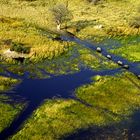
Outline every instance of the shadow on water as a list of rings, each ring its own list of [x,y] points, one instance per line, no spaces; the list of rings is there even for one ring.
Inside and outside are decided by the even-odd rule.
[[[111,126],[101,127],[88,128],[87,130],[80,130],[76,133],[69,136],[64,139],[67,140],[72,140],[70,139],[77,140],[106,140],[111,139],[122,140],[126,139],[131,140],[139,140],[140,138],[140,111],[136,111],[130,118],[131,118],[128,122],[124,121],[118,124],[112,124]],[[101,48],[101,53],[104,57],[108,57],[106,56],[109,55],[111,56],[111,61],[118,64],[118,61],[120,61],[124,64],[122,65],[128,65],[129,67],[127,70],[137,76],[140,75],[140,62],[130,62],[122,57],[112,54],[108,53],[105,47],[103,46],[99,48]],[[63,39],[67,41],[72,41],[84,46],[95,51],[96,51],[97,47],[93,44],[89,42],[84,40],[80,40],[79,38],[72,36],[62,36],[62,40]],[[133,82],[132,80],[131,82]],[[136,84],[135,82],[134,84]],[[122,67],[123,69],[123,66]]]
[[[140,126],[138,122],[140,122],[140,111],[136,111],[130,118],[129,120],[125,120],[121,122],[117,123],[114,123],[110,125],[101,127],[96,126],[88,128],[89,129],[82,129],[75,133],[64,138],[66,140],[140,140]]]
[[[25,108],[19,115],[18,117],[14,119],[14,120],[9,127],[4,130],[0,133],[0,140],[2,140],[6,139],[10,136],[14,134],[19,130],[21,126],[24,122],[42,102],[46,99],[50,99],[58,96],[64,98],[74,98],[72,95],[72,91],[73,91],[78,87],[81,85],[90,83],[91,81],[91,77],[98,74],[101,75],[113,75],[116,73],[120,72],[120,70],[119,68],[114,70],[94,71],[88,70],[89,69],[82,70],[79,72],[73,74],[57,76],[52,76],[51,78],[45,79],[30,79],[22,77],[17,77],[22,79],[23,80],[21,84],[14,88],[12,92],[13,92],[12,97],[10,93],[7,93],[5,94],[11,96],[12,100],[16,101],[16,100],[20,101],[20,97],[23,101],[23,98],[28,104]],[[11,74],[13,73],[9,73],[7,74],[12,76],[10,77],[14,77],[16,76]]]
[[[74,99],[73,95],[72,97],[72,92],[78,87],[84,84],[87,84],[91,82],[91,77],[97,75],[113,75],[119,72],[120,72],[121,68],[117,68],[119,69],[110,70],[94,71],[88,69],[82,70],[79,72],[67,75],[55,76],[51,76],[51,78],[45,79],[29,79],[29,73],[25,73],[24,76],[19,76],[8,71],[5,72],[7,73],[1,74],[3,73],[0,74],[9,77],[17,78],[22,79],[22,82],[18,86],[13,89],[13,94],[5,93],[7,95],[11,97],[14,101],[18,100],[19,101],[24,99],[28,104],[27,105],[24,110],[20,113],[18,117],[14,119],[10,126],[4,130],[0,133],[0,140],[4,140],[16,133],[21,127],[23,123],[24,123],[37,107],[41,105],[42,102],[46,99],[52,99],[53,97],[70,98]],[[112,56],[112,61],[116,62],[119,60],[123,61],[123,63],[127,63],[130,66],[129,71],[130,71],[136,75],[140,74],[140,70],[137,63],[132,63],[120,57],[111,54]],[[63,39],[71,41],[75,41],[75,42],[91,49],[96,50],[96,47],[90,43],[86,41],[83,41],[77,38],[73,37],[67,37],[63,38]],[[104,56],[105,56],[109,53],[107,51],[103,49],[102,54]],[[82,103],[84,103],[79,100],[76,100]],[[83,135],[79,133],[81,137]],[[130,130],[133,131],[134,129]]]

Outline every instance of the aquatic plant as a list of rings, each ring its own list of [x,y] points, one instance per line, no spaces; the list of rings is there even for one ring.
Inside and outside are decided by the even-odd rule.
[[[95,126],[100,128],[102,126],[108,126],[112,124],[118,124],[125,120],[129,122],[129,120],[134,111],[140,107],[140,103],[139,90],[140,83],[138,79],[133,75],[129,73],[125,73],[114,76],[116,77],[110,76],[101,76],[99,80],[90,84],[79,87],[76,91],[76,97],[80,100],[64,99],[60,99],[46,100],[33,114],[26,122],[21,130],[16,134],[12,138],[12,140],[22,139],[49,139],[54,140],[66,137],[71,134],[76,132],[81,129],[86,129],[91,126]]]

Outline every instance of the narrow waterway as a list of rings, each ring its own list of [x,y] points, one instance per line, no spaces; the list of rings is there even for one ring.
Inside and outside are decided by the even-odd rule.
[[[96,127],[96,126],[89,128],[85,130],[82,129],[75,133],[65,138],[65,140],[72,140],[70,139],[77,140],[85,140],[94,139],[98,140],[103,139],[115,139],[122,140],[126,139],[131,140],[139,140],[140,138],[140,122],[140,110],[137,110],[131,117],[130,116],[131,120],[120,122],[117,124],[110,125],[105,127]],[[128,69],[126,70],[132,73],[139,78],[138,76],[140,75],[140,62],[131,62],[120,56],[119,56],[109,53],[108,52],[105,47],[100,47],[101,49],[100,53],[105,57],[107,58],[107,55],[111,56],[111,60],[110,58],[108,59],[119,65],[118,62],[119,61],[123,62],[121,63],[123,64],[119,66],[123,69]],[[97,51],[97,47],[88,41],[79,39],[79,38],[71,36],[62,36],[62,38],[63,40],[76,42],[76,43],[93,50],[96,51]],[[124,65],[128,65],[128,68],[124,68]]]
[[[137,76],[140,75],[140,67],[139,69],[140,62],[130,62],[122,57],[120,56],[118,56],[108,52],[107,51],[104,47],[99,47],[101,48],[101,52],[100,52],[103,56],[107,58],[107,55],[110,55],[111,57],[111,59],[110,60],[117,64],[118,64],[118,61],[121,61],[122,63],[122,69],[124,65],[128,65],[129,67],[127,70],[131,72]],[[85,40],[82,40],[76,37],[72,36],[62,36],[62,38],[61,36],[62,40],[69,41],[77,42],[76,43],[81,45],[87,48],[92,49],[92,50],[97,51],[97,47],[93,44]]]
[[[52,99],[53,97],[62,98],[72,98],[76,100],[78,100],[73,95],[75,89],[82,85],[87,84],[91,82],[91,77],[97,75],[115,75],[115,74],[123,71],[123,70],[120,66],[120,68],[109,70],[94,71],[89,69],[82,69],[81,71],[71,74],[62,75],[58,76],[52,76],[51,74],[51,77],[46,79],[33,79],[29,78],[29,73],[27,72],[22,76],[17,75],[10,72],[5,69],[5,73],[1,73],[1,75],[9,77],[17,78],[22,80],[22,82],[12,90],[12,96],[10,92],[4,93],[4,94],[8,96],[14,101],[18,101],[23,100],[28,103],[27,105],[21,113],[13,121],[8,128],[7,128],[0,133],[0,140],[4,140],[14,134],[21,129],[23,123],[28,119],[35,109],[36,109],[42,104],[45,99]],[[132,63],[120,57],[110,54],[112,57],[112,61],[116,63],[120,60],[121,61],[125,64],[129,65],[129,69],[128,70],[136,75],[140,75],[140,68],[138,67],[138,63]],[[84,41],[74,37],[63,37],[63,39],[76,42],[77,43],[84,46],[96,51],[96,47],[92,44],[86,41]],[[108,53],[103,47],[102,50],[102,55],[106,57]]]

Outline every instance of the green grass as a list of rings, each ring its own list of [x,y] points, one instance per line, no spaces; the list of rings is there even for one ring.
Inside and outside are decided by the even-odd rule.
[[[123,39],[122,36],[119,40],[121,44],[121,47],[113,49],[114,50],[109,50],[110,52],[116,54],[125,58],[130,61],[136,62],[140,62],[140,37],[138,36],[127,36],[129,37],[124,37]]]
[[[18,44],[24,44],[30,48],[30,52],[28,56],[29,61],[36,63],[45,59],[51,59],[60,55],[68,50],[68,48],[67,43],[57,41],[53,41],[53,40],[48,38],[47,36],[43,35],[42,30],[37,28],[35,25],[28,25],[24,20],[11,18],[1,17],[0,18],[3,22],[0,22],[0,36],[1,48],[0,52],[2,56],[1,57],[6,60],[12,62],[9,59],[5,58],[4,57],[4,52],[7,50],[12,48],[13,47],[13,43],[12,42],[18,42]],[[9,39],[11,42],[7,43]],[[25,47],[23,47],[23,48],[25,51]],[[48,34],[49,36],[49,33]]]
[[[13,65],[8,67],[9,70],[17,74],[23,75],[26,70],[32,73],[31,78],[48,78],[49,75],[44,76],[38,69],[42,69],[47,72],[54,74],[66,74],[69,72],[74,72],[80,70],[80,65],[96,70],[115,68],[117,67],[116,65],[99,54],[81,46],[76,45],[73,43],[68,43],[51,39],[56,37],[59,35],[55,32],[56,26],[52,20],[52,16],[50,10],[55,4],[64,2],[64,0],[36,0],[32,1],[28,0],[0,0],[0,55],[1,63],[17,64],[17,62],[10,58],[5,58],[4,53],[12,47],[12,42],[18,42],[18,44],[24,44],[30,48],[30,52],[24,63],[30,64],[22,67],[19,65]],[[90,107],[75,100],[69,99],[54,99],[45,101],[32,115],[25,123],[20,131],[10,139],[17,140],[34,139],[38,140],[42,139],[53,140],[59,139],[78,131],[80,129],[85,129],[91,126],[97,126],[99,127],[106,126],[128,120],[135,110],[139,109],[140,105],[140,99],[139,92],[140,82],[135,76],[129,73],[125,73],[114,76],[116,77],[108,76],[99,76],[93,77],[94,82],[88,85],[84,85],[75,90],[76,97],[91,105]],[[139,0],[121,1],[108,0],[98,5],[93,5],[85,0],[71,0],[69,3],[69,8],[73,15],[73,19],[68,24],[68,30],[83,39],[89,39],[95,42],[99,42],[108,37],[118,37],[122,36],[124,39],[120,39],[123,47],[110,51],[133,61],[140,61],[140,53],[139,44],[136,43],[128,44],[131,39],[126,40],[125,36],[140,35],[139,28],[130,27],[130,23],[138,14],[138,9],[140,4]],[[0,132],[9,125],[14,118],[20,111],[22,105],[15,104],[16,108],[6,103],[3,103],[2,100],[9,100],[7,96],[0,95],[1,100],[0,103],[1,108],[0,111]],[[0,91],[8,90],[20,81],[10,78],[0,77]],[[102,25],[104,28],[98,28],[98,25]],[[39,64],[34,65],[34,63],[42,62]],[[1,68],[0,71],[4,72]]]
[[[79,33],[78,31],[78,36],[82,38],[90,38],[93,36],[99,36],[100,39],[100,37],[109,36],[113,36],[122,35],[122,36],[135,34],[139,34],[139,29],[133,28],[129,26],[129,22],[133,20],[133,16],[134,17],[138,15],[138,8],[140,3],[138,1],[134,0],[130,0],[129,2],[127,1],[113,1],[103,2],[103,3],[96,6],[87,4],[80,6],[78,7],[80,8],[75,7],[75,15],[73,23],[74,25],[76,24],[78,29],[79,27],[80,29]],[[100,29],[99,29],[95,27],[98,27],[95,25],[101,25],[104,27]]]
[[[21,43],[13,42],[12,43],[10,50],[10,51],[14,51],[20,53],[29,54],[30,52],[30,48]]]
[[[51,60],[46,60],[37,64],[34,67],[34,64],[29,64],[22,67],[21,65],[12,65],[8,67],[8,70],[16,74],[23,75],[26,71],[30,72],[30,77],[33,78],[48,78],[49,75],[47,74],[45,75],[42,71],[41,73],[40,69],[44,71],[45,72],[50,73],[55,75],[59,75],[71,73],[78,71],[82,68],[81,67],[85,68],[89,68],[93,70],[98,70],[113,69],[118,67],[119,66],[113,63],[114,62],[109,61],[104,57],[98,53],[87,48],[84,48],[80,46],[76,45],[74,45],[74,46],[70,48],[68,52],[63,55],[56,58],[54,58]]]
[[[3,91],[11,89],[11,87],[18,83],[19,81],[19,80],[5,77],[1,76],[0,77],[0,92]]]
[[[9,100],[10,102],[10,98],[6,95],[2,95],[1,93],[12,88],[12,86],[13,86],[18,83],[19,83],[19,80],[14,79],[10,78],[8,78],[0,76],[0,132],[5,128],[9,126],[12,121],[18,114],[22,108],[22,105],[20,104],[16,104],[15,102],[14,106],[8,103]]]
[[[61,55],[68,51],[68,47],[67,43],[63,42],[51,40],[48,36],[55,36],[54,32],[51,34],[47,31],[50,30],[54,31],[56,28],[56,26],[52,19],[52,13],[51,15],[50,10],[57,2],[64,3],[66,2],[64,0],[60,0],[48,1],[39,0],[33,1],[5,0],[0,2],[0,40],[1,47],[0,54],[2,55],[7,49],[11,47],[10,45],[4,44],[1,43],[4,40],[12,40],[12,42],[16,42],[28,45],[31,49],[31,50],[25,63],[31,62],[36,63],[41,61],[45,59],[52,59]],[[92,38],[95,36],[97,37],[96,41],[107,36],[128,35],[139,34],[139,29],[136,29],[129,26],[129,22],[138,14],[139,1],[135,0],[125,1],[107,1],[97,5],[93,5],[89,2],[80,0],[76,1],[72,0],[69,4],[69,8],[73,15],[73,19],[68,24],[68,30],[74,32],[78,36],[82,38]],[[16,63],[13,59],[5,58],[6,63]],[[103,28],[100,29],[96,28],[99,25],[103,25]]]
[[[135,62],[140,62],[140,43],[139,43],[135,45],[129,45],[129,44],[122,47],[114,50],[110,50],[110,52],[114,53],[123,57],[127,59],[128,60]]]
[[[22,108],[20,104],[15,104],[14,108],[12,105],[5,103],[1,102],[2,99],[0,95],[1,100],[0,98],[0,107],[1,105],[0,111],[0,115],[1,113],[0,118],[0,132],[10,125],[14,118],[18,115]]]
[[[107,61],[109,60],[100,54],[96,52],[86,48],[82,48],[80,49],[79,47],[78,52],[80,53],[79,60],[81,60],[81,64],[82,62],[85,66],[94,70],[109,69],[113,68],[117,68],[118,66],[114,63],[111,61]]]
[[[104,2],[96,6],[89,3],[87,1],[79,0],[75,1],[73,0],[69,2],[69,8],[71,12],[72,10],[73,16],[73,20],[69,23],[67,24],[72,28],[76,28],[81,31],[77,34],[80,36],[88,37],[88,36],[97,34],[101,35],[105,33],[114,34],[116,34],[116,30],[119,33],[123,34],[123,33],[127,35],[132,33],[137,34],[138,30],[133,28],[129,27],[129,23],[133,18],[134,17],[138,15],[138,9],[140,2],[136,0],[124,1],[110,1]],[[28,23],[33,23],[40,26],[41,27],[46,27],[50,29],[56,29],[55,25],[52,21],[52,16],[50,12],[50,8],[51,8],[57,3],[65,3],[65,1],[63,0],[58,0],[50,1],[52,0],[47,1],[39,0],[31,2],[14,0],[6,0],[4,1],[8,1],[8,5],[1,1],[1,5],[0,15],[11,17],[21,18],[25,19]],[[104,25],[104,29],[98,30],[93,27],[100,24]]]
[[[136,77],[129,73],[125,73],[125,74],[114,77],[109,76],[103,77],[97,80],[97,82],[96,82],[91,85],[86,85],[78,89],[76,95],[81,99],[92,105],[94,107],[98,106],[97,107],[111,111],[111,112],[119,115],[123,114],[124,115],[128,115],[133,112],[136,107],[139,107],[139,98],[136,97],[139,95],[139,91],[140,83],[138,79]]]
[[[26,122],[21,130],[17,134],[12,137],[12,140],[22,139],[20,140],[29,139],[43,139],[54,140],[62,138],[75,132],[81,129],[85,129],[91,126],[109,126],[107,125],[118,123],[125,120],[129,120],[130,116],[132,115],[134,111],[140,107],[140,102],[139,91],[140,83],[138,79],[133,75],[129,73],[125,73],[114,76],[116,77],[106,76],[98,78],[93,78],[98,80],[88,85],[84,85],[76,90],[76,96],[80,99],[91,105],[91,107],[85,105],[81,103],[74,100],[69,99],[65,100],[66,99],[60,99],[48,100],[43,103],[33,114]]]

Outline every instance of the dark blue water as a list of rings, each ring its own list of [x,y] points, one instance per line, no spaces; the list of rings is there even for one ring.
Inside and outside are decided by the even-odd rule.
[[[136,75],[136,76],[140,75],[140,66],[139,68],[140,62],[136,62],[135,64],[135,62],[131,62],[120,56],[115,55],[110,53],[103,47],[100,48],[102,49],[101,53],[104,57],[108,57],[106,56],[109,55],[112,57],[111,60],[112,61],[115,63],[119,62],[117,61],[122,61],[123,63],[123,65],[128,65],[129,67],[128,71],[129,71]],[[93,50],[96,51],[97,47],[95,46],[91,43],[87,41],[79,39],[79,38],[72,36],[62,36],[62,39],[68,41],[72,41],[77,43],[83,46]]]
[[[103,127],[96,126],[92,126],[86,129],[81,129],[77,132],[74,133],[64,138],[66,140],[140,140],[140,111],[138,110],[139,111],[135,111],[133,115],[129,117],[132,119],[121,121],[123,122],[114,123],[107,126],[101,126]]]
[[[73,96],[74,92],[75,89],[80,86],[91,82],[91,77],[97,75],[114,75],[117,73],[122,71],[122,70],[121,66],[120,68],[112,70],[93,71],[88,69],[84,69],[79,72],[71,74],[58,76],[52,76],[48,79],[30,79],[29,76],[31,74],[27,72],[22,76],[17,75],[10,72],[5,69],[5,73],[1,73],[1,76],[2,75],[15,78],[23,80],[22,81],[18,86],[13,89],[12,94],[12,96],[10,92],[4,93],[5,95],[10,96],[11,99],[16,102],[17,101],[23,101],[23,100],[28,103],[27,105],[21,113],[13,121],[9,127],[4,130],[0,133],[0,140],[4,140],[8,138],[10,136],[14,134],[19,130],[21,129],[22,125],[28,118],[33,112],[36,109],[42,104],[45,99],[50,99],[55,97],[68,98],[72,98],[80,102],[80,100],[77,100],[75,96]],[[130,66],[129,71],[135,74],[135,75],[139,75],[140,74],[140,70],[138,66],[138,63],[132,63],[120,57],[111,54],[113,62],[117,63],[118,59],[119,60],[123,61],[124,64],[128,64]],[[77,43],[89,48],[96,51],[96,47],[92,44],[86,41],[83,41],[77,38],[73,37],[66,37],[62,39],[73,41]],[[103,47],[102,50],[102,56],[106,56],[108,53]]]
[[[118,124],[114,124],[109,126],[103,127],[95,127],[84,130],[80,130],[76,133],[69,136],[64,139],[68,140],[72,140],[70,139],[77,140],[95,140],[93,139],[100,140],[106,140],[111,139],[122,140],[126,139],[131,140],[140,140],[140,110],[138,110],[132,115],[131,120],[130,122],[125,122],[125,121]],[[105,47],[101,45],[100,47],[102,51],[101,50],[101,54],[105,57],[107,57],[107,55],[110,55],[111,57],[111,61],[115,62],[113,63],[118,63],[118,61],[124,62],[122,63],[124,64],[120,67],[123,69],[124,68],[123,65],[128,65],[129,67],[127,70],[137,76],[139,76],[140,74],[140,62],[131,62],[127,60],[120,56],[119,56],[109,53],[108,52]],[[97,47],[91,43],[87,41],[83,40],[80,40],[79,38],[72,36],[62,36],[62,40],[63,39],[67,41],[72,41],[84,46],[95,51],[96,51]],[[118,44],[118,45],[120,48],[120,44]],[[107,47],[110,48],[112,47]]]
[[[51,78],[47,79],[31,79],[27,78],[28,76],[17,77],[23,80],[20,85],[19,85],[12,90],[12,95],[11,95],[11,91],[4,94],[11,96],[10,97],[10,98],[16,102],[17,101],[23,100],[28,103],[28,104],[24,110],[20,113],[20,115],[15,118],[11,124],[10,127],[7,128],[0,133],[0,140],[2,140],[6,139],[10,136],[16,133],[21,127],[21,126],[26,119],[32,114],[34,110],[38,108],[43,102],[46,99],[50,99],[55,97],[68,98],[72,98],[78,101],[73,94],[75,89],[80,86],[84,84],[87,84],[91,82],[91,77],[97,75],[113,75],[120,72],[121,72],[119,67],[118,69],[110,70],[97,71],[93,71],[88,69],[82,70],[79,72],[73,74],[57,76],[52,76]],[[16,76],[9,72],[8,75],[8,76],[15,77]]]

